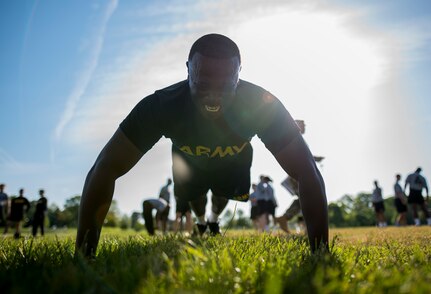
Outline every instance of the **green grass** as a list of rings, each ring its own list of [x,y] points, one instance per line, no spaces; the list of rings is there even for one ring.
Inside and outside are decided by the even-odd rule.
[[[385,228],[337,229],[331,230],[331,254],[310,254],[307,241],[302,235],[258,235],[252,232],[230,231],[225,237],[191,238],[173,235],[150,237],[144,233],[127,232],[104,229],[95,261],[74,257],[74,242],[75,234],[73,230],[50,233],[43,238],[27,237],[17,241],[8,236],[0,240],[0,285],[3,293],[200,293],[431,293],[431,227],[407,227],[403,228]]]

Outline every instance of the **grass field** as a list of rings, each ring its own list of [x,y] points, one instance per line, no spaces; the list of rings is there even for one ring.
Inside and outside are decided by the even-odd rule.
[[[74,246],[75,230],[50,232],[43,238],[25,237],[16,241],[8,235],[0,240],[0,293],[431,293],[431,227],[406,227],[402,228],[385,228],[331,229],[331,254],[310,254],[306,239],[301,235],[285,235],[278,233],[258,235],[250,231],[229,231],[224,237],[192,238],[174,235],[150,237],[144,233],[104,229],[96,260],[74,259]]]

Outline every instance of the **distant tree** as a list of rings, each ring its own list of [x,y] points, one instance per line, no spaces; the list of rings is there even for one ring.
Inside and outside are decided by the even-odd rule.
[[[238,209],[235,220],[234,227],[239,228],[251,228],[253,227],[251,222],[249,218],[245,216],[244,210]]]
[[[222,222],[224,226],[233,229],[252,228],[252,224],[249,219],[245,215],[244,211],[240,209],[239,209],[234,212],[233,212],[229,209],[223,214],[222,218]]]
[[[109,210],[105,218],[104,222],[104,226],[109,227],[116,227],[119,225],[120,219],[119,221],[120,216],[120,212],[116,200],[112,200]]]
[[[48,207],[47,215],[49,222],[49,226],[46,227],[53,226],[58,227],[62,226],[59,223],[58,218],[59,220],[59,215],[62,213],[58,206],[54,203],[51,203]]]
[[[229,209],[227,209],[224,213],[221,218],[221,223],[226,226],[228,226],[232,220],[233,214],[233,212]]]
[[[120,224],[120,228],[124,230],[128,229],[130,226],[131,221],[129,217],[125,214],[121,217]]]
[[[346,226],[346,220],[345,222],[346,212],[343,203],[339,202],[335,202],[333,203],[329,203],[328,206],[328,213],[329,223],[330,227],[342,227]]]
[[[73,227],[77,227],[78,216],[81,197],[82,196],[76,195],[66,200],[66,201],[63,212],[58,216],[60,217],[59,222],[64,226]]]

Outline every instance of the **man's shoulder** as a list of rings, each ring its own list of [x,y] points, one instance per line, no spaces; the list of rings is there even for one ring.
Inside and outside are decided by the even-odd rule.
[[[189,93],[187,81],[185,80],[155,91],[153,94],[147,96],[140,101],[136,106],[134,110],[139,113],[143,111],[147,114],[151,114],[156,118],[165,114],[169,116],[176,108],[177,112],[179,107],[184,104],[184,98]]]
[[[158,97],[162,99],[170,99],[187,94],[188,92],[188,84],[187,80],[182,80],[184,81],[181,81],[161,89],[157,90],[156,90],[154,94]]]
[[[265,89],[253,83],[244,80],[240,80],[238,86],[237,90],[237,94],[240,96],[247,96],[247,98],[252,97],[254,97],[258,98],[262,97],[262,94],[267,92]]]

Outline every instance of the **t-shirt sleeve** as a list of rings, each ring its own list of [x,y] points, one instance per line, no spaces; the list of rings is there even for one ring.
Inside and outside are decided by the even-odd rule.
[[[159,99],[157,95],[153,94],[143,99],[136,105],[125,119],[121,123],[119,127],[130,141],[141,151],[145,154],[162,136],[161,126],[159,122],[161,116]]]
[[[278,152],[292,141],[295,137],[300,135],[300,129],[294,120],[281,102],[274,96],[268,92],[263,92],[263,104],[259,112],[260,114],[259,122],[260,126],[257,134],[270,152],[274,154]]]

